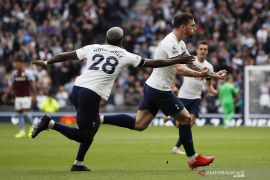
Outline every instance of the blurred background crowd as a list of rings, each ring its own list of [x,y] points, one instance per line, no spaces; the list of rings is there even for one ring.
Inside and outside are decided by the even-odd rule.
[[[8,80],[13,69],[12,62],[15,55],[19,55],[34,73],[36,78],[38,104],[48,96],[54,97],[59,103],[62,110],[67,109],[71,106],[70,95],[74,80],[83,70],[84,62],[74,61],[54,64],[45,69],[30,65],[30,61],[36,59],[47,59],[60,52],[74,50],[88,44],[99,43],[105,43],[105,31],[112,26],[121,26],[125,31],[124,47],[128,50],[147,58],[152,58],[159,41],[167,35],[172,29],[171,21],[175,13],[182,11],[191,13],[195,16],[198,34],[191,39],[186,39],[187,48],[192,55],[195,50],[195,43],[199,40],[206,39],[209,43],[209,53],[208,60],[213,64],[215,71],[225,69],[233,75],[235,85],[240,88],[241,92],[236,98],[236,112],[241,113],[243,109],[243,70],[245,65],[263,65],[270,64],[270,1],[266,0],[184,0],[77,0],[1,0],[0,7],[0,96],[5,92],[8,86]],[[152,69],[142,69],[126,68],[117,79],[111,96],[106,105],[106,111],[123,110],[134,110],[138,104],[142,95],[143,86]],[[218,113],[220,109],[219,103],[216,97],[203,93],[202,108],[202,113]],[[264,82],[262,93],[269,97],[270,91],[270,78]],[[14,100],[10,97],[8,104],[12,104]],[[219,87],[221,82],[216,82],[214,86]],[[178,85],[181,85],[181,78],[178,78]],[[38,111],[38,105],[34,108]]]

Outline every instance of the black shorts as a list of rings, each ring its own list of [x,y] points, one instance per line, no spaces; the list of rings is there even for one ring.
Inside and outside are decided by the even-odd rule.
[[[78,127],[81,129],[88,129],[92,127],[93,126],[93,122],[98,121],[99,121],[99,106],[101,98],[98,94],[91,90],[83,87],[79,87],[74,85],[73,87],[72,94],[72,101],[76,109],[77,113],[77,115],[76,113]]]
[[[190,114],[194,114],[197,117],[199,117],[200,105],[200,103],[201,99],[190,99],[180,98],[181,101],[187,110]]]
[[[181,111],[184,107],[182,103],[179,98],[172,93],[172,91],[161,91],[151,87],[146,84],[145,83],[144,90],[144,94],[139,106],[138,110],[145,110],[145,109],[149,110],[152,114],[155,117],[159,110],[161,110],[166,116],[173,115]]]

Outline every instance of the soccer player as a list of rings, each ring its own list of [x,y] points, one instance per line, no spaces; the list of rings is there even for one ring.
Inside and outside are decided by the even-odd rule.
[[[194,77],[204,77],[208,76],[217,78],[221,78],[220,74],[211,72],[207,68],[200,71],[196,71],[182,65],[176,64],[178,65],[159,68],[155,68],[144,86],[144,95],[137,112],[136,119],[124,114],[114,115],[101,117],[101,121],[104,124],[109,124],[140,131],[146,129],[160,109],[166,116],[171,116],[178,121],[181,125],[179,128],[179,133],[188,158],[189,167],[193,169],[200,166],[206,166],[213,162],[214,158],[213,156],[205,157],[201,155],[197,155],[194,149],[190,124],[191,120],[191,117],[189,113],[184,107],[181,101],[173,93],[171,89],[173,80],[176,74]],[[173,22],[174,29],[160,42],[155,53],[155,58],[171,58],[183,53],[189,54],[182,38],[191,36],[196,32],[196,28],[193,16],[187,13],[180,13],[175,15]]]
[[[15,134],[14,138],[22,138],[26,137],[25,126],[25,120],[29,121],[31,125],[28,132],[28,136],[31,137],[31,135],[33,128],[32,126],[33,122],[32,118],[29,112],[31,108],[32,100],[35,101],[36,97],[36,91],[35,80],[33,74],[30,70],[25,69],[25,66],[23,60],[17,55],[15,55],[13,62],[13,66],[15,69],[12,73],[11,80],[10,80],[8,89],[6,93],[2,96],[2,101],[6,101],[7,96],[13,91],[14,91],[15,97],[15,111],[17,112],[17,116],[19,120],[19,133]]]
[[[201,78],[183,77],[183,78],[183,83],[178,94],[178,96],[185,107],[190,114],[191,116],[191,127],[195,122],[196,118],[200,117],[199,116],[200,106],[202,87],[205,79],[206,79],[207,91],[208,92],[214,95],[218,95],[218,91],[213,87],[211,77]],[[206,60],[208,53],[208,43],[205,41],[199,41],[196,45],[196,59],[193,63],[200,67],[205,67],[207,68],[211,71],[213,71],[213,66]],[[181,147],[182,143],[180,136],[176,144],[173,148],[171,153],[178,154],[185,154],[184,152],[180,150],[180,145]],[[170,119],[176,127],[179,127],[179,123],[176,121],[171,117],[165,117],[163,122],[167,122]],[[226,71],[225,70],[223,76],[227,75],[226,74]]]
[[[195,60],[193,56],[181,54],[182,55],[175,54],[174,58],[170,60],[163,58],[156,60],[146,60],[137,55],[131,53],[120,47],[123,39],[123,30],[118,27],[113,27],[107,31],[106,35],[107,43],[106,45],[95,44],[86,46],[75,51],[67,52],[59,54],[46,61],[40,60],[33,61],[33,64],[41,66],[69,60],[80,60],[87,59],[87,70],[79,76],[77,77],[73,87],[72,94],[73,102],[77,112],[77,120],[78,128],[69,127],[54,121],[50,117],[46,115],[42,117],[40,122],[34,129],[32,136],[34,138],[42,131],[48,129],[56,130],[72,140],[79,142],[80,144],[76,159],[70,170],[73,171],[89,171],[91,170],[84,165],[84,159],[85,155],[93,141],[93,139],[100,125],[99,112],[99,107],[101,98],[107,100],[110,94],[114,81],[123,68],[128,66],[141,67],[162,67],[172,65],[179,63],[191,63]]]
[[[239,88],[236,88],[233,83],[233,79],[232,75],[228,75],[222,85],[221,84],[220,89],[218,95],[220,101],[223,109],[223,122],[224,128],[227,128],[228,126],[229,121],[231,120],[235,113],[234,98],[234,94],[235,96],[238,92],[239,94]]]

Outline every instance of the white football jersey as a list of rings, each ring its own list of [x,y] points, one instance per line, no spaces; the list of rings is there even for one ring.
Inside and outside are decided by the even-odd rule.
[[[76,78],[74,85],[90,89],[100,95],[103,99],[107,100],[111,92],[112,87],[115,80],[118,75],[124,67],[130,66],[137,67],[140,63],[142,58],[139,56],[131,53],[120,47],[111,45],[103,45],[95,44],[93,45],[89,45],[82,48],[76,50],[77,55],[80,60],[87,59],[86,67],[87,66],[86,70],[81,75]]]
[[[185,51],[188,55],[189,53],[186,49],[186,44],[182,40],[179,42],[176,37],[174,33],[170,33],[160,42],[155,52],[155,59],[167,59],[175,57],[181,54]],[[171,91],[172,82],[175,76],[175,66],[173,65],[171,66],[163,67],[159,68],[155,68],[150,76],[146,82],[146,84],[156,89],[163,91]]]
[[[206,79],[192,77],[188,77],[184,76],[183,79],[183,83],[179,91],[178,96],[178,97],[188,99],[196,99],[201,98],[202,87],[205,80]],[[201,63],[196,56],[196,61],[195,59],[194,64],[198,67],[202,67],[200,68],[206,67],[211,71],[213,72],[213,66],[206,60],[205,59],[203,63]]]

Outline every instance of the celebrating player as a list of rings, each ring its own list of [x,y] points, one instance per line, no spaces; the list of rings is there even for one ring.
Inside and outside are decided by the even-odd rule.
[[[220,73],[214,73],[206,68],[199,71],[192,70],[186,66],[177,64],[178,65],[159,68],[155,68],[144,86],[144,95],[137,112],[136,119],[127,115],[123,114],[107,116],[102,117],[101,120],[104,124],[110,124],[135,130],[141,131],[146,129],[160,109],[165,115],[171,116],[178,121],[181,125],[179,128],[179,133],[188,158],[188,163],[191,169],[201,166],[206,166],[213,162],[214,158],[213,156],[205,157],[201,155],[197,155],[194,149],[190,124],[191,120],[191,117],[189,113],[184,107],[181,101],[173,93],[171,88],[173,80],[176,74],[193,77],[206,77],[208,76],[218,78],[222,78]],[[196,28],[193,16],[187,13],[180,13],[175,15],[173,22],[174,30],[165,37],[159,44],[155,54],[155,58],[171,58],[183,53],[189,54],[182,38],[191,36],[196,32]]]
[[[80,145],[75,162],[71,167],[71,171],[91,171],[83,163],[85,155],[93,141],[93,139],[100,125],[99,112],[99,107],[101,98],[107,100],[111,92],[114,81],[123,68],[128,66],[141,67],[153,67],[151,68],[168,66],[180,63],[186,64],[194,62],[194,57],[189,55],[180,54],[175,54],[171,60],[163,58],[156,60],[146,60],[137,55],[128,52],[120,47],[123,37],[123,30],[117,26],[108,30],[106,35],[107,45],[101,45],[97,44],[93,45],[89,45],[75,51],[68,52],[57,55],[46,61],[40,60],[33,61],[33,64],[42,66],[68,60],[80,60],[87,59],[87,70],[76,79],[72,92],[72,97],[77,113],[77,120],[78,128],[74,128],[68,127],[54,121],[47,115],[43,116],[39,124],[34,129],[32,136],[34,138],[42,131],[48,129],[48,128],[53,129],[61,133],[67,137],[80,143]]]
[[[199,116],[200,106],[202,87],[204,82],[204,78],[199,78],[185,77],[184,75],[183,79],[183,83],[178,94],[178,96],[183,104],[190,114],[191,116],[191,124],[192,126],[195,122],[196,118],[200,117]],[[206,60],[208,53],[208,43],[205,41],[199,41],[196,45],[196,59],[194,62],[197,66],[204,67],[208,68],[211,71],[213,71],[213,66]],[[210,94],[217,95],[218,91],[213,87],[211,77],[206,77],[207,92],[212,93]],[[176,144],[172,149],[172,153],[179,154],[185,154],[184,152],[179,149],[182,144],[182,143],[180,136]],[[163,122],[167,122],[169,119],[173,122],[174,126],[175,124],[178,128],[180,124],[171,117],[165,117]],[[226,71],[221,71],[223,72],[222,76],[226,76]]]

